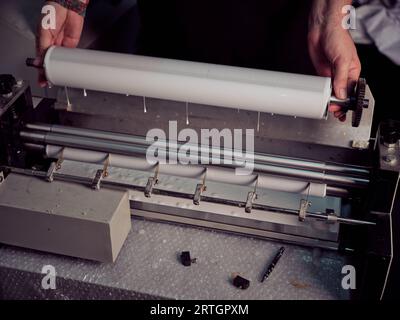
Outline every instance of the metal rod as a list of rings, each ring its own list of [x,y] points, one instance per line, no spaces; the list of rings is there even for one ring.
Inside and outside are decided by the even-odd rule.
[[[313,213],[307,212],[306,215],[308,217],[314,218],[326,221],[338,222],[340,223],[349,224],[356,225],[354,224],[361,225],[376,225],[376,223],[368,221],[358,220],[346,218],[339,217],[331,215],[327,215],[322,213]]]
[[[105,152],[126,155],[146,155],[148,149],[140,145],[136,145],[120,142],[112,142],[105,140],[83,137],[72,135],[66,135],[49,132],[40,133],[23,131],[19,134],[22,138],[30,142],[46,144]],[[334,186],[361,187],[366,187],[370,183],[368,179],[354,177],[350,177],[306,170],[289,168],[281,166],[266,165],[254,163],[254,171],[263,173],[283,176],[291,178],[304,179],[308,181],[319,183],[327,183]],[[206,159],[200,159],[202,163],[219,163],[221,158],[208,158]],[[163,154],[168,159],[168,154],[167,150],[158,150],[159,154]],[[226,167],[241,167],[229,163]],[[193,161],[198,162],[197,156]]]
[[[332,196],[344,198],[348,197],[350,193],[349,192],[348,190],[341,188],[334,187],[330,186],[327,186],[326,192],[328,196]]]
[[[68,182],[78,183],[91,186],[93,178],[85,177],[54,172],[54,179],[56,180]],[[100,184],[104,187],[121,188],[135,190],[144,192],[146,186],[142,186],[127,182],[116,181],[112,181],[104,179]],[[275,207],[259,204],[254,204],[252,209],[266,211],[273,213],[289,214],[298,215],[298,211],[293,209],[288,209]],[[245,202],[234,200],[221,199],[207,196],[203,196],[201,201],[238,207],[245,207]],[[19,174],[38,177],[45,178],[47,173],[43,171],[10,167],[3,167],[14,173]],[[153,194],[165,195],[187,199],[192,199],[193,195],[191,194],[154,188],[153,190]],[[333,222],[355,225],[376,225],[376,223],[368,221],[345,218],[337,217]],[[320,220],[329,221],[328,215],[317,212],[306,212],[307,217],[314,218]]]
[[[97,139],[76,136],[70,135],[65,135],[50,133],[25,132],[23,131],[19,134],[25,140],[43,144],[57,145],[76,148],[85,149],[103,152],[110,152],[120,154],[128,155],[137,154],[141,155],[146,154],[146,149],[141,146],[119,142],[115,142],[111,143],[109,141]]]
[[[346,107],[350,105],[351,104],[351,100],[350,98],[344,99],[340,99],[333,95],[332,95],[330,99],[330,104],[335,104],[337,105]]]
[[[326,189],[326,196],[332,196],[344,198],[349,196],[350,194],[348,190],[343,188],[327,186]],[[31,150],[38,151],[46,153],[46,147],[42,145],[39,145],[30,143],[26,143],[23,145],[27,148]],[[142,167],[137,170],[147,170],[145,169],[151,165],[145,164],[139,166]],[[104,155],[97,157],[104,160],[107,156],[109,157],[110,155],[104,154]],[[116,158],[112,155],[112,159]],[[61,147],[57,147],[60,149],[61,151]],[[126,164],[124,164],[125,168]]]
[[[369,170],[353,166],[349,166],[328,164],[321,162],[305,160],[255,153],[254,158],[254,163],[277,165],[296,168],[306,169],[324,172],[335,172],[352,175],[369,176]],[[76,135],[91,138],[102,139],[148,146],[151,145],[151,141],[147,141],[144,137],[104,131],[78,128],[56,125],[34,124],[27,124],[26,128],[32,130],[50,132],[62,134]],[[212,153],[214,149],[207,146],[193,146],[195,151],[198,147],[198,152],[202,153],[205,151]],[[184,143],[173,141],[168,141],[169,147],[177,148]],[[233,154],[235,150],[219,149],[217,150],[222,154]],[[246,160],[245,155],[239,160]]]
[[[329,196],[342,197],[340,198],[348,197],[350,193],[349,192],[349,191],[343,188],[342,188],[327,186],[326,189],[326,195]],[[31,143],[25,143],[24,146],[29,149],[31,150],[43,152],[46,152],[46,148],[45,146]],[[102,157],[105,158],[105,157],[106,156]]]
[[[65,88],[65,90],[67,105],[68,109],[69,108],[72,106],[69,95],[68,90],[69,89],[65,86],[64,90]]]
[[[234,170],[215,166],[189,165],[149,162],[146,158],[140,157],[128,156],[73,148],[48,145],[46,148],[46,156],[50,158],[58,159],[62,156],[62,159],[103,165],[107,159],[108,166],[137,170],[144,171],[154,171],[156,166],[159,173],[173,176],[200,179],[204,177],[205,168],[207,171],[207,180],[223,183],[246,186],[252,186],[257,178],[257,183],[260,188],[303,194],[310,189],[310,194],[315,196],[322,197],[326,197],[326,184],[314,183],[297,179],[289,179],[285,177],[262,174],[249,173],[248,175],[236,175]]]

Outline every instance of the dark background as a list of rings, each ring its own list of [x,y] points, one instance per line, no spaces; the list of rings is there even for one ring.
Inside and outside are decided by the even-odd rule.
[[[278,1],[238,0],[198,1],[172,0],[168,1],[148,0],[138,0],[138,6],[134,8],[121,19],[119,23],[93,45],[97,49],[162,57],[279,71],[308,74],[316,74],[309,56],[307,46],[308,17],[311,4],[311,0],[294,1],[284,0]],[[396,93],[400,68],[379,52],[374,45],[356,45],[362,65],[362,77],[366,78],[376,101],[374,127],[384,119],[400,120],[400,106]]]

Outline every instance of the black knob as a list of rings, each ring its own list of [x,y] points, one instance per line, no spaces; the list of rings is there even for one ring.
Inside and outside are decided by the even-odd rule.
[[[383,137],[385,143],[388,144],[393,144],[397,143],[400,137],[400,135],[398,131],[394,129],[393,130],[389,130],[386,132],[385,133]]]
[[[0,77],[0,95],[7,95],[13,92],[13,88],[16,84],[16,80],[12,75],[8,74],[1,74]]]
[[[250,285],[250,281],[238,275],[233,279],[233,284],[234,286],[243,290],[246,290]]]
[[[382,123],[381,124],[380,130],[381,142],[389,145],[396,144],[400,138],[400,126],[398,122],[390,120],[389,120]]]
[[[197,258],[192,259],[189,251],[185,251],[180,254],[181,263],[185,266],[191,266],[192,263],[196,263]]]

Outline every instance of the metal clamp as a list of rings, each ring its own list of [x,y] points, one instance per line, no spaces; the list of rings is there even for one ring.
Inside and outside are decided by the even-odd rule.
[[[340,222],[339,221],[338,217],[339,218],[333,209],[326,209],[325,213],[326,213],[327,218],[327,222],[332,224]]]
[[[60,170],[61,168],[62,163],[64,160],[64,152],[65,148],[63,147],[61,150],[60,155],[56,163],[55,171],[56,170]]]
[[[149,177],[149,178],[146,185],[144,193],[145,195],[145,197],[150,198],[152,194],[153,189],[156,184],[158,184],[159,167],[159,163],[158,162],[155,170],[155,174],[153,177]]]
[[[253,206],[254,201],[258,198],[257,193],[258,181],[258,177],[257,175],[255,183],[254,190],[248,193],[245,206],[245,212],[250,214]]]
[[[201,184],[197,184],[193,200],[194,205],[198,205],[200,204],[201,196],[204,191],[206,191],[206,180],[207,170],[205,167],[205,172],[203,176],[203,180]]]
[[[1,185],[4,181],[5,180],[5,176],[3,171],[0,171],[0,183]]]
[[[304,222],[306,218],[308,209],[311,205],[312,203],[308,200],[311,186],[311,182],[310,184],[309,182],[307,195],[306,199],[301,199],[300,203],[299,214],[299,221]]]
[[[304,222],[306,218],[307,214],[307,211],[310,206],[311,206],[311,202],[310,202],[307,200],[302,199],[300,202],[299,217],[299,221]]]
[[[101,186],[101,181],[109,175],[108,170],[108,169],[110,162],[110,154],[108,154],[106,159],[105,160],[103,168],[96,171],[96,174],[92,181],[91,187],[96,190],[100,190]]]
[[[103,168],[103,177],[108,177],[109,174],[108,169],[110,162],[110,154],[108,154],[106,159],[105,160]]]
[[[50,165],[50,166],[46,174],[46,178],[45,176],[46,181],[51,182],[55,181],[54,180],[54,173],[56,170],[57,166],[57,162],[52,162]]]
[[[91,187],[96,190],[100,190],[101,186],[101,182],[104,177],[104,170],[100,169],[98,170],[97,171],[95,177],[94,177],[92,182]]]

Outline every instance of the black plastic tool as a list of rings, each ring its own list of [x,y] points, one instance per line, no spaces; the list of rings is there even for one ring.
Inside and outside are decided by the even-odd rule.
[[[180,254],[181,263],[185,266],[191,266],[192,263],[196,263],[197,258],[192,259],[189,251],[185,251]]]
[[[233,284],[234,286],[243,290],[247,289],[250,285],[250,281],[238,275],[236,275],[233,280]]]
[[[276,265],[282,256],[285,250],[285,248],[283,247],[281,247],[271,263],[270,263],[262,277],[261,282],[264,282],[270,275],[274,269]]]

